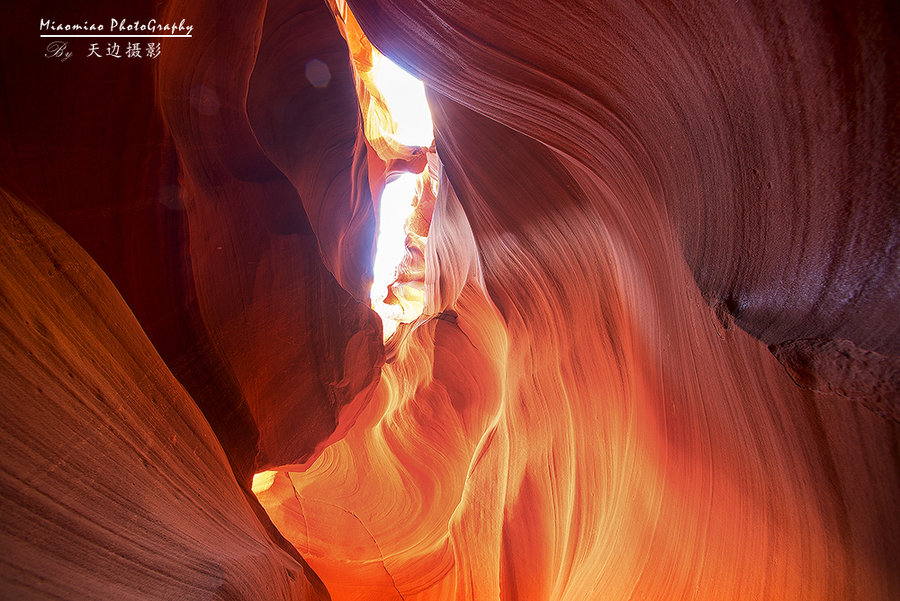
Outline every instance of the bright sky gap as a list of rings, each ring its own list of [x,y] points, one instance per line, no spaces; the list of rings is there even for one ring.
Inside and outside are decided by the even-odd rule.
[[[396,330],[403,313],[400,306],[383,304],[390,285],[396,278],[398,268],[405,254],[406,222],[413,210],[416,188],[416,174],[405,173],[386,183],[381,199],[375,259],[373,265],[373,286],[370,295],[373,307],[382,317],[385,339]],[[373,66],[373,79],[398,127],[395,138],[405,145],[429,147],[433,141],[433,126],[422,82],[413,77],[383,55],[375,52]]]

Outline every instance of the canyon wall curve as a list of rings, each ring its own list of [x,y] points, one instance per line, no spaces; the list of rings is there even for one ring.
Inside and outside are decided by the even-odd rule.
[[[166,40],[158,58],[51,61],[34,23],[107,21],[121,6],[102,0],[80,9],[61,2],[4,8],[3,22],[19,24],[0,56],[6,110],[0,123],[0,388],[5,394],[0,427],[0,597],[31,599],[342,599],[387,600],[779,599],[888,600],[900,597],[900,320],[900,184],[897,57],[900,53],[900,11],[890,3],[792,0],[724,3],[435,0],[287,0],[134,2],[130,18],[194,24],[192,38]],[[378,196],[391,174],[430,168],[440,180],[424,252],[425,313],[382,342],[382,324],[368,305]],[[425,83],[434,123],[436,155],[382,157],[367,137],[352,54],[357,33]],[[340,21],[348,4],[359,30]]]

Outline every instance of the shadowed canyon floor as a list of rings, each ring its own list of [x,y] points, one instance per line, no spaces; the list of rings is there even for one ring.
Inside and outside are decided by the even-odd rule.
[[[2,22],[20,28],[3,37],[0,169],[0,597],[12,599],[552,600],[651,599],[893,600],[900,597],[900,193],[898,134],[898,9],[880,2],[611,2],[342,0],[134,2],[129,18],[192,22],[193,38],[166,40],[158,59],[51,62],[35,28],[40,19],[105,22],[123,9],[111,1],[4,6]],[[385,340],[369,299],[379,199],[387,181],[402,171],[421,173],[422,183],[397,281],[423,294],[424,312]],[[409,146],[384,133],[393,127],[376,91],[366,88],[372,45],[424,82],[434,120],[434,148]]]

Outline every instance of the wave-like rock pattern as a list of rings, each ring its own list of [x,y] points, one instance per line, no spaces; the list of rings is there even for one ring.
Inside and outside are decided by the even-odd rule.
[[[2,84],[4,97],[0,175],[16,209],[3,212],[3,321],[7,339],[0,369],[6,404],[2,432],[3,505],[0,598],[204,598],[301,599],[328,598],[320,582],[273,526],[249,490],[252,474],[260,468],[302,464],[350,424],[373,391],[383,357],[379,320],[354,294],[365,288],[373,225],[352,80],[342,39],[327,6],[315,1],[286,10],[272,3],[168,3],[165,14],[152,2],[132,4],[130,19],[183,18],[197,27],[191,40],[165,40],[159,59],[72,58],[61,64],[44,57],[46,42],[33,32],[40,19],[104,23],[122,10],[119,4],[100,1],[91,5],[4,5],[2,21],[20,28],[4,38]],[[272,76],[267,53],[285,59],[277,24],[292,17],[315,29],[303,47],[291,46],[291,59],[331,64],[330,86],[298,93]],[[256,105],[283,112],[275,117],[309,123],[309,134],[301,143],[304,165],[296,165],[294,137],[277,139],[265,110],[252,110]],[[353,241],[335,248],[338,233],[324,215],[335,211],[342,217],[353,190],[362,198],[356,221],[341,222]],[[49,341],[23,307],[66,333]],[[37,223],[28,235],[20,233],[19,212]],[[88,46],[75,39],[69,49],[86,54]]]
[[[305,97],[272,76],[268,58],[283,66],[284,39],[275,25],[263,44],[269,10],[278,22],[286,17],[278,3],[234,3],[232,20],[197,37],[180,52],[161,57],[157,82],[161,109],[178,151],[182,174],[192,270],[200,313],[212,341],[240,388],[259,431],[256,469],[304,463],[323,445],[323,434],[339,437],[340,413],[344,412],[344,428],[367,400],[377,378],[382,353],[377,316],[341,287],[322,262],[318,241],[340,233],[332,230],[316,236],[302,204],[302,193],[318,193],[316,201],[326,204],[331,185],[349,196],[357,126],[338,111],[333,120],[335,141],[321,135],[333,123],[316,117],[316,106],[352,106],[354,96],[345,59],[337,62],[333,54],[317,52],[340,37],[326,7],[311,1],[307,12],[292,8],[309,20],[331,27],[331,39],[313,40],[309,54],[342,66],[331,73],[336,82],[320,96]],[[223,8],[219,2],[168,4],[165,15],[179,15],[196,23],[213,22]],[[275,123],[307,110],[311,128],[298,142],[276,133]],[[210,115],[183,101],[185,89],[214,90],[221,106]],[[289,44],[287,58],[300,64],[307,62],[300,50]],[[314,147],[316,161],[295,153]],[[248,34],[243,28],[247,22],[260,24]],[[302,179],[304,186],[293,184],[291,178]]]
[[[5,396],[0,427],[0,596],[13,598],[234,599],[894,599],[900,596],[898,405],[897,80],[891,75],[900,29],[896,8],[875,2],[669,3],[399,0],[350,3],[360,25],[378,49],[425,79],[434,115],[441,180],[425,251],[426,316],[399,329],[383,351],[377,318],[365,305],[376,196],[392,168],[364,138],[349,53],[332,13],[341,1],[176,2],[135,4],[133,18],[185,19],[197,26],[190,42],[168,40],[159,61],[52,64],[30,31],[4,38],[22,43],[1,53],[4,95],[0,217],[0,379]],[[107,20],[119,5],[100,1],[89,9],[55,6],[58,21]],[[3,22],[36,23],[48,7],[14,5]],[[252,472],[272,468],[254,487],[267,516],[248,490]]]
[[[0,490],[3,519],[0,523],[0,594],[6,599],[241,599],[262,598],[290,600],[329,598],[320,581],[291,548],[277,544],[279,537],[263,525],[253,498],[239,487],[223,450],[202,413],[163,362],[109,279],[74,241],[39,212],[5,193],[0,196],[0,346],[4,357],[0,374],[5,399],[0,410],[0,446],[3,450]]]
[[[444,156],[460,158],[445,165],[469,214],[482,259],[488,297],[471,283],[446,311],[401,344],[396,361],[386,366],[373,412],[306,472],[279,476],[260,499],[281,531],[304,553],[336,598],[473,599],[624,598],[765,598],[890,599],[898,585],[892,559],[898,541],[893,508],[900,486],[895,461],[896,425],[844,398],[800,390],[765,346],[734,326],[726,329],[704,301],[660,221],[628,222],[584,199],[604,198],[603,188],[591,174],[535,142],[444,99],[435,114]],[[856,464],[861,452],[880,461]],[[548,197],[568,207],[548,206]]]
[[[720,598],[892,599],[900,589],[893,561],[900,538],[894,508],[899,492],[896,425],[883,408],[855,395],[860,390],[896,407],[897,278],[895,185],[889,108],[897,97],[879,60],[897,39],[864,8],[827,10],[798,3],[690,7],[602,4],[380,2],[352,4],[375,45],[422,76],[431,91],[438,153],[474,236],[483,288],[474,277],[459,297],[432,297],[435,319],[399,342],[376,393],[375,412],[306,472],[277,475],[260,497],[278,526],[308,557],[336,598],[472,599]],[[844,338],[861,351],[817,376],[814,361],[805,378],[841,382],[798,387],[792,340]],[[433,256],[451,252],[454,241],[436,234],[427,270],[432,281],[453,273]],[[460,342],[438,353],[440,329],[460,332],[475,350]],[[471,378],[490,387],[454,388],[447,382]],[[466,417],[475,401],[489,408],[474,421]],[[837,344],[802,347],[831,354]],[[335,538],[338,522],[358,522]],[[473,311],[472,296],[494,310]],[[848,45],[845,27],[859,37]]]
[[[896,320],[897,274],[897,121],[898,84],[886,65],[898,53],[898,13],[876,2],[837,2],[824,6],[798,1],[754,3],[637,6],[627,3],[572,2],[563,7],[543,3],[413,2],[387,0],[359,5],[357,17],[377,46],[422,76],[431,89],[558,150],[590,168],[623,202],[665,209],[701,291],[711,300],[723,303],[744,329],[768,344],[803,338],[846,338],[863,348],[896,355],[900,347]]]

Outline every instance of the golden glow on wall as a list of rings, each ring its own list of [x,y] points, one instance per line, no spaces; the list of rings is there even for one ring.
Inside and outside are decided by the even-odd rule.
[[[417,244],[427,235],[427,306],[412,328],[401,326],[390,341],[378,383],[351,424],[301,470],[289,465],[270,479],[259,477],[257,497],[274,524],[307,561],[334,601],[557,600],[898,599],[893,552],[871,550],[896,536],[880,534],[894,515],[899,484],[895,462],[882,462],[896,447],[896,424],[835,397],[799,388],[767,347],[710,307],[685,259],[665,201],[655,195],[667,172],[643,161],[653,151],[639,138],[617,137],[618,121],[610,106],[586,115],[583,95],[558,94],[560,81],[524,61],[505,61],[503,31],[494,36],[471,72],[449,70],[434,77],[446,89],[485,94],[471,98],[479,113],[446,96],[433,104],[446,172],[400,142],[381,91],[360,85],[373,199],[401,172],[442,173],[438,201],[429,203],[429,186],[416,191],[401,179],[386,187],[407,207],[416,198],[392,292],[420,279]],[[477,19],[465,28],[442,32],[477,51]],[[364,37],[347,34],[356,59],[375,65]],[[586,52],[561,65],[557,76],[585,73]],[[369,17],[389,28],[392,19],[380,5]],[[546,18],[532,26],[542,29],[556,25]],[[640,75],[636,91],[644,95],[647,82]],[[685,83],[694,86],[697,71],[690,69]],[[494,119],[519,119],[517,129]],[[723,111],[723,132],[734,114]],[[562,27],[554,39],[570,39]]]
[[[272,485],[277,472],[275,471],[264,471],[254,474],[252,482],[251,489],[254,494],[259,494],[269,489]]]

